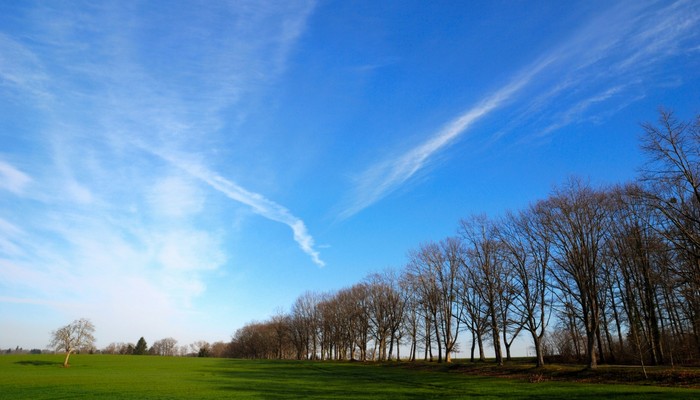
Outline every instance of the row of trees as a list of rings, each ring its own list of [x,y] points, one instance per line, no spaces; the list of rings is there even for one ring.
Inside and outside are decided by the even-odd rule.
[[[485,358],[485,347],[491,345],[497,364],[511,357],[511,347],[518,336],[525,334],[536,354],[537,366],[544,365],[546,354],[578,359],[594,369],[599,362],[639,362],[655,364],[696,362],[700,357],[700,118],[690,122],[678,122],[671,113],[662,111],[658,125],[643,124],[642,146],[649,159],[636,182],[598,189],[579,179],[573,179],[553,190],[550,196],[523,209],[495,219],[480,215],[461,220],[456,236],[424,244],[409,252],[407,264],[401,271],[373,274],[360,283],[333,293],[305,293],[296,300],[289,313],[281,313],[264,322],[250,323],[236,332],[229,346],[229,356],[251,358],[273,358],[386,360],[399,358],[402,349],[410,361],[419,358],[449,362],[466,331],[471,360]]]
[[[89,319],[83,318],[74,321],[52,332],[50,347],[65,353],[64,367],[68,367],[70,355],[74,353],[91,353],[130,355],[186,356],[211,357],[226,357],[229,352],[229,343],[220,342],[210,343],[202,340],[194,342],[188,346],[177,346],[177,340],[171,337],[158,340],[149,348],[145,338],[141,337],[136,344],[130,343],[115,342],[100,350],[95,349],[94,325]],[[29,353],[17,347],[14,353],[20,354]],[[41,354],[42,350],[31,350],[31,354]],[[7,349],[7,354],[13,353],[12,349]]]
[[[223,357],[227,356],[229,344],[222,341],[211,343],[202,340],[196,341],[188,345],[178,346],[178,341],[171,337],[161,339],[156,341],[149,347],[145,339],[142,336],[135,345],[133,343],[113,342],[98,352],[102,354],[139,355],[178,356],[219,357]]]

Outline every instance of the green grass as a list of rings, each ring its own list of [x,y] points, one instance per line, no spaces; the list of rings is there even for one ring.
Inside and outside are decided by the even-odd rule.
[[[570,400],[590,398],[700,398],[700,390],[670,387],[627,385],[587,384],[553,381],[530,384],[527,380],[467,375],[453,368],[441,371],[405,365],[398,366],[355,363],[233,360],[227,359],[138,356],[72,355],[70,368],[61,368],[62,355],[0,355],[0,399],[189,399],[193,398],[212,399],[415,399],[505,398],[540,399],[566,398]]]

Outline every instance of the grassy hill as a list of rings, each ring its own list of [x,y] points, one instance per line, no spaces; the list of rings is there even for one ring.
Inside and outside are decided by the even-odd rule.
[[[56,399],[60,398],[83,399],[291,399],[407,399],[512,398],[530,399],[549,398],[566,398],[570,400],[592,398],[700,398],[700,390],[684,388],[634,385],[589,384],[555,380],[533,383],[528,380],[466,374],[458,368],[422,368],[409,365],[391,365],[351,363],[286,361],[257,361],[205,358],[190,358],[143,356],[72,355],[70,368],[61,368],[62,355],[0,355],[0,399]]]

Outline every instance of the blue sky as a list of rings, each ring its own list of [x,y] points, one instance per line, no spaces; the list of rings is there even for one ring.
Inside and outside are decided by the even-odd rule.
[[[332,291],[356,283],[370,273],[403,266],[410,248],[454,234],[459,219],[478,213],[498,215],[547,196],[553,186],[576,174],[598,185],[633,180],[644,159],[638,147],[639,123],[654,120],[661,105],[687,120],[700,112],[700,4],[695,1],[438,1],[308,1],[255,1],[223,2],[0,2],[0,347],[45,348],[51,330],[82,316],[94,320],[99,348],[115,341],[134,342],[143,335],[149,343],[171,335],[184,345],[197,340],[228,340],[235,329],[289,307],[304,291]]]

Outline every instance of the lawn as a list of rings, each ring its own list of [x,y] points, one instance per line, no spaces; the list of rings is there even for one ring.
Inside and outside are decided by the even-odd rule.
[[[411,399],[505,398],[540,399],[566,398],[570,400],[592,398],[700,398],[700,390],[670,387],[592,384],[553,381],[531,383],[524,379],[511,379],[467,375],[456,370],[444,371],[431,371],[423,368],[355,363],[233,360],[228,359],[139,356],[78,355],[71,356],[71,368],[61,368],[62,355],[0,355],[0,399],[192,399],[298,399]]]

